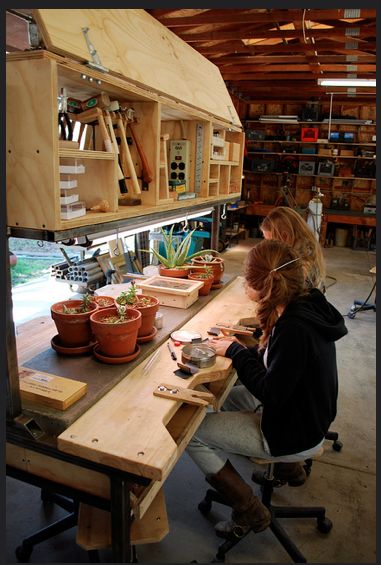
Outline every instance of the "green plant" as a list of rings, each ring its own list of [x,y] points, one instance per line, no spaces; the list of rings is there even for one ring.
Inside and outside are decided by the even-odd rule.
[[[93,299],[91,295],[87,294],[85,294],[82,299],[82,304],[78,307],[73,308],[69,307],[67,307],[64,303],[63,308],[63,313],[66,314],[74,314],[88,312],[90,309],[90,305],[93,301]]]
[[[130,288],[126,291],[122,291],[118,297],[116,298],[116,302],[121,305],[128,305],[126,304],[132,305],[135,301],[136,303],[137,295],[137,290],[134,281],[132,281],[131,284]]]
[[[205,266],[202,270],[192,272],[192,276],[196,276],[199,279],[208,279],[213,276],[213,269],[210,267],[206,265]]]
[[[125,305],[121,305],[117,306],[117,315],[109,316],[102,318],[100,321],[104,323],[111,324],[116,324],[124,322],[126,319],[126,313],[127,309]]]
[[[191,230],[177,246],[175,242],[173,234],[174,225],[173,224],[168,234],[162,227],[161,231],[163,238],[163,242],[166,253],[166,258],[155,249],[149,250],[141,250],[141,251],[153,254],[165,268],[177,268],[182,266],[187,262],[198,256],[202,255],[209,252],[214,252],[211,249],[199,251],[193,254],[188,256],[192,236],[195,230]]]
[[[152,305],[152,297],[140,295],[137,294],[136,286],[134,281],[132,281],[131,286],[128,291],[122,291],[116,299],[115,299],[118,304],[123,305],[127,305],[135,307],[144,307]]]

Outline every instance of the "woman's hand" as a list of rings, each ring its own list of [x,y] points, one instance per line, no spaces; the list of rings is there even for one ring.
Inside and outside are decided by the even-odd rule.
[[[236,342],[240,343],[238,339],[236,337],[230,336],[232,337],[224,336],[222,337],[218,337],[212,338],[208,340],[208,344],[215,350],[217,355],[224,356],[228,348],[231,344],[232,342]]]

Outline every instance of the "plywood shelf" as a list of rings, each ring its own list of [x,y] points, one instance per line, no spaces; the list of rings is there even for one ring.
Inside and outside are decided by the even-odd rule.
[[[60,158],[65,158],[88,159],[115,160],[116,157],[114,153],[103,151],[80,150],[78,149],[65,149],[61,148],[63,149],[59,149],[58,154]]]

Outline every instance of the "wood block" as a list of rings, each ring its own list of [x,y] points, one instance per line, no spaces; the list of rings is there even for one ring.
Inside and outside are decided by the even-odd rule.
[[[57,376],[52,374],[21,367],[19,374],[21,399],[48,406],[61,410],[65,410],[86,393],[87,389],[87,383],[82,382],[67,378]]]
[[[81,503],[79,509],[78,524],[76,540],[77,544],[87,551],[111,547],[111,517],[109,512]],[[169,532],[169,527],[163,490],[160,489],[143,518],[133,520],[130,533],[131,541],[131,545],[160,542]]]

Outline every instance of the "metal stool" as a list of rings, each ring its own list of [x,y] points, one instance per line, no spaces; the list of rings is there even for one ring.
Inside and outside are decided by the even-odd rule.
[[[329,533],[333,525],[330,519],[325,516],[326,509],[322,507],[281,507],[272,505],[271,500],[273,488],[274,475],[273,477],[274,462],[263,459],[251,458],[252,461],[258,464],[267,465],[264,484],[261,489],[262,493],[261,501],[270,509],[272,517],[270,528],[273,533],[295,563],[305,563],[307,560],[280,524],[277,518],[315,518],[317,521],[317,528],[320,532],[325,534]],[[204,500],[199,503],[198,508],[204,516],[210,512],[212,506],[212,502],[227,503],[216,490],[208,489]],[[212,562],[224,562],[226,553],[251,532],[250,529],[244,536],[233,540],[227,540],[219,546],[216,556]],[[325,449],[321,448],[314,458],[322,455]]]

